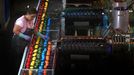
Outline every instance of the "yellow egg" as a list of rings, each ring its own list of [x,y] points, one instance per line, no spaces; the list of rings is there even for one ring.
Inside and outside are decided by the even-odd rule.
[[[40,28],[39,32],[42,32]]]
[[[42,29],[39,30],[42,32]]]
[[[36,43],[37,44],[39,44],[39,42],[41,38],[39,37],[38,36]]]
[[[40,40],[38,40],[37,39],[36,44],[39,44]]]
[[[38,47],[38,45],[35,45],[35,49],[39,48]]]
[[[46,13],[46,8],[44,8],[44,13]],[[44,17],[45,17],[45,16],[44,15]]]
[[[48,2],[45,2],[45,6],[47,7],[48,6]]]
[[[38,29],[42,32],[42,28]]]
[[[41,24],[45,23],[43,22],[42,20]]]
[[[41,20],[43,21],[45,19],[42,18]]]
[[[41,23],[40,28],[43,27],[43,23],[42,25]]]
[[[42,17],[44,18],[45,16],[45,12]]]
[[[33,57],[32,60],[35,61],[36,59],[36,57]],[[37,55],[37,54],[36,53],[36,55]]]
[[[43,28],[39,28],[40,32],[42,29]]]
[[[35,53],[31,56],[35,57],[37,54],[38,53]]]
[[[32,61],[30,65],[32,68],[34,65],[35,61]]]
[[[36,49],[32,52],[37,53],[38,50]]]
[[[43,27],[43,23],[42,25],[38,28],[42,28]]]
[[[30,67],[30,69],[33,69],[33,67]]]

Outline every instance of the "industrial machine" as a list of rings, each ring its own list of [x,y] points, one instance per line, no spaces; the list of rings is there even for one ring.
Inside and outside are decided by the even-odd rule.
[[[98,0],[92,1],[88,0],[87,2],[81,0],[77,1],[63,0],[63,10],[61,20],[61,37],[58,43],[57,60],[58,65],[58,69],[62,69],[61,73],[62,72],[68,71],[66,73],[72,68],[81,65],[78,69],[82,68],[81,69],[80,71],[86,67],[87,67],[91,68],[87,71],[91,72],[90,71],[93,65],[96,66],[96,64],[93,64],[96,62],[100,62],[95,60],[98,60],[109,59],[115,56],[115,58],[118,57],[120,58],[123,55],[124,60],[128,59],[127,63],[131,63],[131,68],[133,65],[133,40],[132,42],[133,36],[133,32],[130,32],[130,28],[134,27],[129,23],[129,14],[131,10],[130,8],[134,1],[130,1],[130,5],[127,1],[119,0],[121,1],[109,1],[110,4],[111,2],[111,6],[107,7],[108,6],[105,7],[104,5],[106,1],[104,0]],[[82,67],[82,66],[86,64],[86,66]],[[92,63],[90,63],[94,61],[96,61]],[[98,67],[100,71],[100,69],[98,66],[97,69]],[[78,71],[75,72],[79,72],[79,69]]]
[[[102,60],[106,58],[108,59],[110,57],[114,55],[121,55],[125,56],[128,55],[129,57],[133,58],[134,39],[133,36],[134,31],[133,29],[133,25],[129,23],[129,15],[133,12],[131,8],[130,8],[133,3],[133,1],[129,3],[129,2],[121,0],[114,1],[106,0],[53,0],[40,0],[37,7],[38,11],[38,15],[35,22],[35,30],[38,31],[47,36],[47,38],[46,39],[42,39],[34,34],[30,44],[26,47],[18,75],[53,75],[57,72],[62,72],[69,71],[72,67],[77,66],[86,65],[84,66],[91,68],[94,63],[98,63]],[[132,58],[131,63],[134,63]],[[133,66],[133,64],[130,65]]]

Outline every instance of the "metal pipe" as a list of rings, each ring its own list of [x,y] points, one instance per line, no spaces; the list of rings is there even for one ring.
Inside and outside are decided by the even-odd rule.
[[[128,22],[129,18],[129,13],[127,9],[126,11],[127,3],[125,2],[114,2],[113,5],[113,13],[112,11],[113,19],[113,27],[115,31],[120,32],[127,33],[128,29],[129,21]]]

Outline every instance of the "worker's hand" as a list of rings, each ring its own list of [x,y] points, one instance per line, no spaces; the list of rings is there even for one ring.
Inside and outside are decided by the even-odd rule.
[[[43,39],[45,39],[47,37],[39,32],[37,32],[37,36],[39,36]]]
[[[31,37],[22,33],[19,33],[19,37],[20,37],[28,41],[30,41]]]

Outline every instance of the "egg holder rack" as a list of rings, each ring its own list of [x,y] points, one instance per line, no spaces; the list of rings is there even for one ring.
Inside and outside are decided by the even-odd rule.
[[[54,75],[55,63],[55,59],[56,51],[55,53],[57,38],[58,38],[57,34],[58,36],[58,30],[55,30],[55,27],[52,25],[57,23],[53,23],[54,20],[50,18],[47,14],[48,4],[49,4],[48,0],[44,1],[46,0],[41,0],[40,3],[38,11],[38,16],[36,18],[35,24],[35,28],[34,30],[39,32],[45,35],[47,37],[44,39],[40,38],[42,37],[37,36],[34,34],[33,33],[32,39],[30,43],[25,49],[22,60],[20,67],[20,69],[18,73],[18,75]],[[55,37],[53,36],[54,34],[55,36]]]

